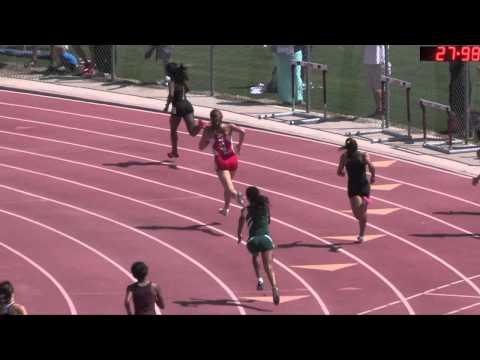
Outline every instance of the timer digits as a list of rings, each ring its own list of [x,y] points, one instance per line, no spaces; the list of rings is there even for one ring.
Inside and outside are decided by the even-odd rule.
[[[476,62],[480,61],[480,46],[463,46],[441,45],[443,46],[425,47],[421,47],[420,52],[420,61],[427,61],[444,62],[451,61],[472,62]]]

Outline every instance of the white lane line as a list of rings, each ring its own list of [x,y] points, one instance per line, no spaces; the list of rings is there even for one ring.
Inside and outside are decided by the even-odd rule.
[[[462,308],[451,311],[443,315],[450,315],[466,310],[477,306],[480,305],[480,302],[478,302],[473,304],[472,304],[468,306],[462,307]]]
[[[76,210],[107,221],[137,233],[154,241],[171,250],[187,260],[202,270],[224,289],[236,305],[237,309],[242,315],[246,314],[238,299],[230,288],[213,273],[199,262],[185,253],[173,246],[160,240],[156,237],[123,223],[97,213],[61,201],[24,191],[20,189],[0,184],[0,188],[2,188],[29,196],[39,198],[66,207]],[[3,166],[12,168],[21,171],[35,173],[30,170],[20,168],[12,167],[8,165],[1,165]],[[51,177],[51,175],[38,173],[40,175]],[[84,187],[93,188],[84,184],[83,184]],[[64,179],[68,182],[72,181]],[[122,197],[125,196],[117,194]]]
[[[458,276],[466,281],[469,286],[480,295],[480,289],[463,274],[457,269],[443,259],[422,247],[373,224],[369,222],[368,226],[391,236],[404,243],[429,256],[446,267]],[[37,123],[42,125],[61,128],[99,135],[142,143],[145,143],[163,147],[169,147],[169,145],[127,137],[89,130],[55,124],[46,123],[30,120],[8,117],[4,116],[0,116],[6,118],[21,121]],[[321,205],[292,196],[269,189],[263,188],[265,191],[316,207],[317,207],[350,219],[355,220],[355,218],[349,215]],[[178,166],[177,167],[204,174],[211,175],[200,171]],[[183,150],[202,154],[208,156],[212,156],[201,152],[188,149]],[[251,185],[238,181],[233,182],[247,186]],[[267,168],[264,166],[256,165],[257,167]],[[252,165],[254,163],[242,162]]]
[[[459,280],[452,282],[433,288],[427,290],[413,295],[406,298],[409,300],[419,297],[423,295],[427,295],[434,291],[444,289],[448,287],[462,283],[464,283],[464,280]],[[392,306],[400,303],[399,301],[395,301],[384,305],[369,309],[358,314],[358,315],[362,315],[366,314]],[[480,274],[477,275],[469,277],[470,281],[475,279],[480,278]]]
[[[236,241],[236,237],[210,225],[205,224],[198,220],[158,206],[130,197],[93,186],[63,178],[23,168],[0,163],[0,166],[37,175],[46,177],[65,182],[97,191],[138,203],[145,206],[153,208],[204,226],[209,229],[213,230]],[[299,281],[306,288],[307,288],[320,306],[325,314],[329,316],[330,312],[326,305],[315,290],[300,276],[286,265],[274,258],[274,262]],[[98,167],[98,169],[105,171],[108,170],[120,174],[124,173]],[[189,193],[196,194],[197,197],[204,197],[203,194],[188,191]],[[222,282],[217,278],[219,282],[224,285],[224,290],[228,289],[227,285]],[[240,303],[236,297],[231,299],[239,303]],[[35,153],[30,153],[33,155],[42,156],[41,154]],[[60,201],[49,199],[49,200],[60,203]],[[227,291],[231,296],[235,296],[232,291],[231,294]],[[67,160],[65,159],[57,158],[57,160]],[[135,178],[143,180],[140,176]],[[242,241],[243,246],[247,244]],[[241,306],[239,310],[244,310]],[[70,205],[74,208],[78,208],[72,205]],[[0,185],[1,188],[5,185]],[[77,164],[82,165],[82,163],[78,163]]]
[[[469,298],[475,298],[480,299],[480,296],[466,295],[454,294],[436,293],[429,293],[425,295],[432,296],[437,296],[452,297]]]
[[[2,91],[18,94],[24,96],[30,96],[43,97],[57,100],[59,102],[74,102],[87,104],[93,107],[100,106],[113,108],[124,111],[141,112],[168,117],[169,114],[158,111],[129,108],[121,105],[105,104],[79,100],[59,98],[59,97],[37,94],[23,93],[2,89]],[[269,131],[256,128],[249,128],[250,131],[266,134],[270,136],[284,137],[302,141],[334,147],[338,148],[341,145],[321,140],[311,139],[303,137],[300,135],[295,136],[277,132],[275,131]],[[402,162],[429,169],[434,171],[469,179],[472,177],[466,175],[460,174],[432,166],[422,164],[417,162],[379,153],[374,151],[370,151],[368,152],[377,156],[389,159],[394,159]],[[1,102],[1,104],[16,107],[21,107],[44,111],[62,113],[82,117],[87,117],[110,121],[110,120],[117,121],[113,119],[73,112],[66,112],[58,110],[41,107],[35,107],[21,104]],[[133,125],[155,128],[169,131],[169,129],[162,128],[135,123],[129,123]],[[315,159],[315,161],[323,161],[319,159]],[[270,149],[270,151],[275,151],[275,149]],[[255,145],[247,145],[251,147]],[[186,132],[180,132],[186,134]]]
[[[136,281],[130,273],[126,270],[119,264],[109,257],[103,253],[79,240],[76,238],[56,229],[45,224],[34,220],[34,219],[17,214],[6,210],[0,209],[0,212],[23,220],[31,223],[55,233],[63,237],[68,239],[92,252],[96,255],[103,259],[116,268],[122,273],[127,276],[127,278],[133,281]],[[161,315],[161,310],[155,305],[157,313]]]
[[[9,251],[21,258],[28,263],[34,267],[39,271],[52,282],[62,295],[66,302],[68,306],[71,315],[78,315],[77,310],[72,300],[67,292],[62,285],[58,282],[54,276],[53,276],[46,270],[40,265],[22,253],[2,242],[0,242],[0,245]]]
[[[85,166],[103,171],[106,171],[130,177],[144,181],[167,187],[177,190],[204,197],[222,203],[224,201],[201,194],[158,182],[148,179],[129,174],[88,164],[52,156],[21,150],[4,147],[0,147],[4,149],[52,159]],[[386,278],[378,271],[359,258],[343,249],[339,250],[349,257],[357,261],[364,266],[389,287],[400,299],[404,298],[403,294]],[[300,232],[316,240],[328,245],[332,244],[330,242],[304,230],[274,218],[272,220],[292,229]],[[94,150],[126,156],[149,161],[155,161],[150,159],[112,151],[73,143],[56,140],[52,142],[58,142],[75,146],[85,147]],[[183,167],[178,167],[192,171],[215,178],[215,175]],[[413,313],[413,310],[406,302],[402,301],[410,313]],[[51,139],[43,138],[38,138],[48,141],[53,141]],[[291,271],[287,266],[284,270]],[[26,137],[37,138],[39,137],[28,136]]]
[[[81,131],[94,134],[114,137],[127,140],[140,142],[169,148],[169,146],[149,141],[137,139],[106,133],[66,126],[58,124],[48,123],[20,118],[4,116],[0,116],[12,120],[35,123],[46,126],[50,126]],[[398,183],[432,193],[450,198],[473,206],[480,207],[480,204],[456,196],[401,180],[377,174],[377,178],[381,178],[390,181]],[[337,166],[338,164],[332,162],[279,150],[250,144],[243,144],[246,146],[278,153],[321,163],[333,166]],[[169,129],[158,127],[134,123],[100,117],[94,117],[97,119],[118,123],[155,129],[165,131],[169,131]],[[179,147],[179,150],[211,156],[208,154],[187,148]],[[240,163],[245,163],[254,166],[254,163],[240,160]],[[64,112],[67,114],[74,115],[75,113]],[[185,132],[179,131],[179,133],[188,134]]]

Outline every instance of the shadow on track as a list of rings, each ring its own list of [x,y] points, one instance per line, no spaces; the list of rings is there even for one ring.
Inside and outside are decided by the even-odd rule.
[[[230,299],[209,300],[205,299],[192,299],[189,301],[174,301],[173,303],[177,304],[184,307],[196,307],[204,305],[227,306],[237,306],[237,303]],[[272,312],[271,310],[263,309],[248,305],[245,305],[245,303],[251,303],[256,302],[253,300],[241,300],[240,303],[243,308],[263,312]]]
[[[135,228],[142,230],[167,230],[190,231],[200,231],[210,235],[219,237],[223,236],[223,235],[212,230],[206,227],[211,226],[222,225],[218,222],[214,222],[209,224],[199,224],[191,225],[183,227],[177,226],[148,225],[138,226]]]

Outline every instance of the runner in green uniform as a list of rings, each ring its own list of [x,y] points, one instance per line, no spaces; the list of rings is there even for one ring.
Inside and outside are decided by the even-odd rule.
[[[260,194],[260,191],[255,187],[249,187],[245,193],[249,202],[249,206],[242,209],[238,225],[238,244],[242,239],[242,230],[246,221],[249,229],[249,235],[247,243],[247,247],[252,256],[252,261],[255,273],[258,279],[257,290],[263,290],[263,280],[260,274],[258,256],[261,253],[265,271],[271,284],[273,296],[273,301],[275,305],[279,305],[280,301],[279,291],[272,265],[273,261],[273,253],[274,245],[269,230],[270,217],[269,202],[268,198]]]

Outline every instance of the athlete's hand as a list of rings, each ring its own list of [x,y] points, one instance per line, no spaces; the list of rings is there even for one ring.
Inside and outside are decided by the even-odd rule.
[[[479,178],[477,177],[476,177],[472,179],[472,185],[476,186],[479,182]]]
[[[242,240],[242,235],[240,234],[236,235],[238,236],[238,240],[237,244],[240,244]]]
[[[163,112],[168,112],[168,108],[170,107],[166,106],[165,107],[163,110]]]
[[[375,182],[375,177],[371,177],[370,180],[370,184],[374,184]]]
[[[343,171],[339,172],[338,171],[338,175],[342,177],[345,177],[345,172]]]
[[[241,146],[237,144],[236,146],[235,144],[235,153],[238,155],[240,155],[241,150]]]

